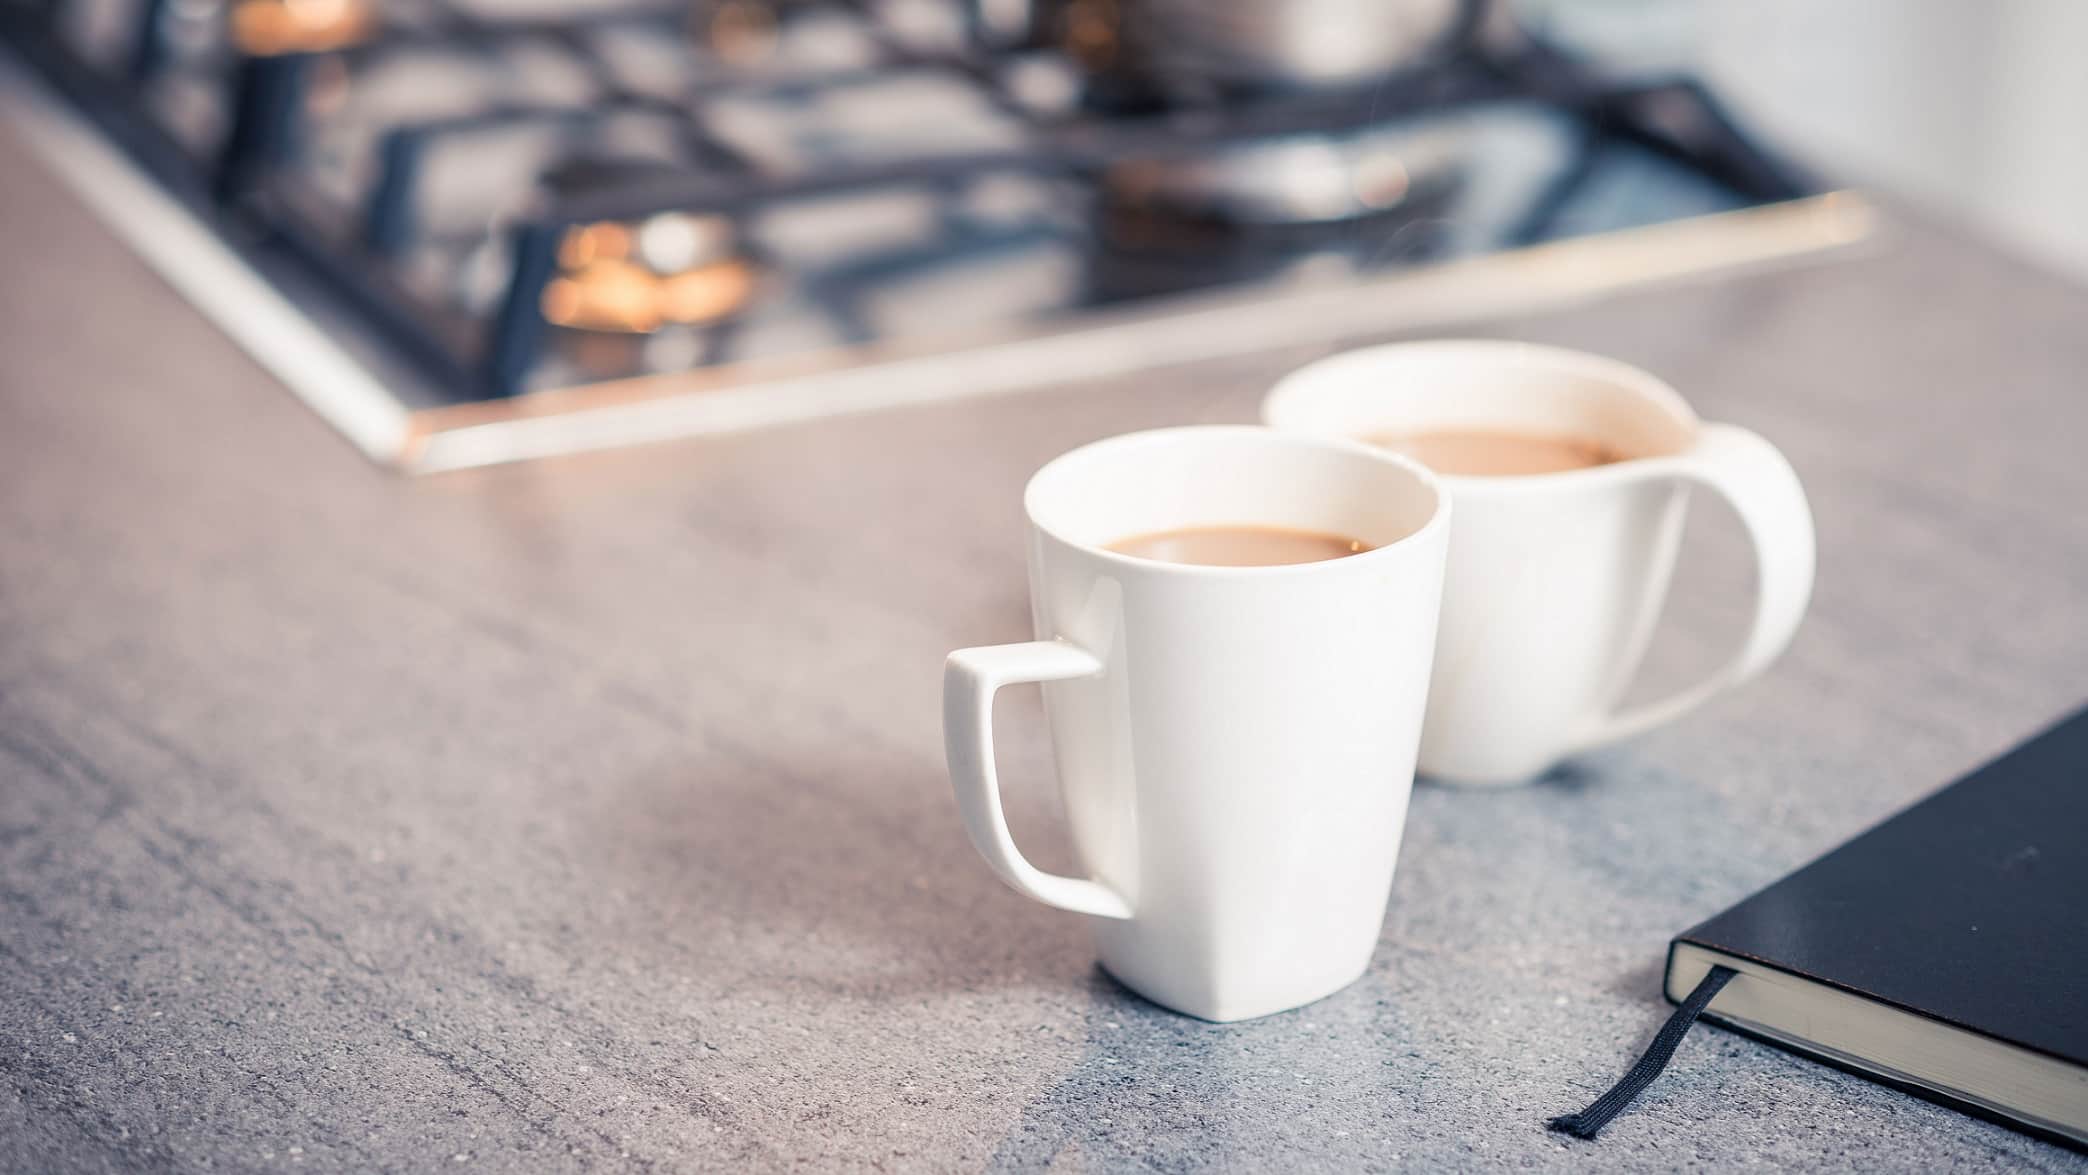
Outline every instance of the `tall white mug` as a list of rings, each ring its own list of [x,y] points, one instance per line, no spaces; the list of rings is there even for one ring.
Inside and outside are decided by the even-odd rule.
[[[1518,342],[1473,340],[1393,344],[1349,352],[1308,365],[1282,380],[1263,402],[1264,421],[1280,430],[1342,439],[1434,430],[1484,430],[1567,435],[1596,442],[1627,459],[1606,465],[1531,476],[1443,476],[1456,508],[1438,646],[1419,761],[1422,775],[1460,784],[1508,784],[1531,779],[1567,755],[1625,738],[1673,719],[1763,670],[1786,646],[1806,611],[1814,576],[1815,538],[1807,499],[1789,462],[1763,438],[1740,427],[1700,422],[1679,394],[1649,373],[1604,357]],[[1757,563],[1755,612],[1739,651],[1704,680],[1660,701],[1619,709],[1655,626],[1670,579],[1691,486],[1709,489],[1732,505],[1753,544]]]
[[[1381,930],[1411,788],[1441,591],[1449,501],[1420,465],[1357,445],[1246,427],[1185,427],[1113,437],[1060,456],[1035,474],[1025,492],[1035,642],[960,650],[949,657],[944,684],[945,749],[960,811],[973,844],[1007,883],[1037,901],[1090,916],[1102,964],[1122,983],[1159,1004],[1206,1019],[1226,1022],[1285,1010],[1336,992],[1364,972]],[[990,724],[996,689],[1041,681],[1064,804],[1083,877],[1048,875],[1024,860],[1003,819]],[[1318,563],[1222,568],[1153,561],[1106,549],[1125,538],[1169,529],[1240,524],[1323,531],[1361,540],[1375,549]]]

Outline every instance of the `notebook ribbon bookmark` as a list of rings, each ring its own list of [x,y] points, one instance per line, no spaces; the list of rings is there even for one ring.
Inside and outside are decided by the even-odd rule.
[[[1586,1140],[1594,1140],[1605,1126],[1626,1108],[1665,1068],[1682,1039],[1713,998],[1737,974],[1733,969],[1714,965],[1657,1033],[1644,1053],[1624,1076],[1610,1089],[1580,1112],[1552,1118],[1547,1124],[1549,1129]]]

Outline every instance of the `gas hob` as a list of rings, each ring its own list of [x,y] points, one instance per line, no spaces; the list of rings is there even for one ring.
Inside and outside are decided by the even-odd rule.
[[[970,3],[542,3],[537,0],[0,0],[0,30],[15,51],[9,108],[83,197],[177,286],[373,458],[412,471],[434,471],[1055,382],[1286,345],[1448,325],[1716,269],[1802,255],[1862,238],[1872,214],[1853,194],[1829,192],[1760,149],[1693,81],[1613,82],[1527,36],[1479,36],[1366,84],[1190,95],[1142,92],[1096,75],[1050,21],[992,27]]]

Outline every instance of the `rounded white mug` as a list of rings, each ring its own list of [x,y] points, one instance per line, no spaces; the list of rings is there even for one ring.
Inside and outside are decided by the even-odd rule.
[[[1090,916],[1101,962],[1120,982],[1159,1004],[1209,1020],[1230,1021],[1282,1011],[1333,993],[1363,973],[1380,934],[1410,793],[1441,591],[1449,499],[1421,465],[1358,445],[1241,426],[1197,426],[1117,436],[1061,455],[1033,476],[1024,495],[1035,642],[960,650],[949,657],[944,684],[945,749],[960,811],[973,844],[1008,884],[1037,901]],[[1002,813],[991,734],[992,696],[1001,685],[1041,681],[1067,819],[1084,877],[1052,876],[1033,867],[1014,844]],[[1167,563],[1111,552],[1111,543],[1156,531],[1230,524],[1335,532],[1374,548],[1321,562],[1243,568]]]
[[[1456,508],[1435,666],[1419,760],[1423,776],[1456,783],[1498,786],[1532,779],[1566,756],[1627,737],[1671,720],[1763,670],[1787,645],[1806,611],[1814,576],[1815,535],[1807,498],[1787,459],[1759,435],[1733,425],[1700,422],[1678,392],[1649,373],[1614,360],[1558,348],[1507,341],[1454,340],[1393,344],[1352,351],[1313,363],[1283,378],[1263,401],[1263,420],[1276,429],[1339,439],[1434,430],[1485,430],[1566,435],[1593,441],[1626,458],[1613,463],[1533,476],[1441,476]],[[1734,507],[1756,551],[1758,602],[1739,652],[1704,680],[1658,702],[1619,709],[1652,634],[1669,585],[1691,486],[1707,487]]]

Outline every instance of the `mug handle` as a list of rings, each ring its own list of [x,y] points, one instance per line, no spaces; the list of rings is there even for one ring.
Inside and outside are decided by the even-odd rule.
[[[1816,551],[1813,518],[1800,481],[1786,458],[1764,438],[1744,428],[1723,424],[1705,424],[1695,447],[1647,476],[1672,477],[1709,488],[1723,497],[1738,515],[1755,551],[1757,602],[1749,631],[1739,651],[1710,677],[1663,699],[1605,716],[1575,741],[1572,751],[1582,751],[1633,736],[1677,718],[1721,692],[1757,675],[1785,649],[1806,612],[1814,579]]]
[[[1084,650],[1062,641],[1040,641],[961,649],[949,655],[944,678],[943,703],[946,758],[960,813],[973,845],[999,876],[1017,891],[1049,906],[1101,917],[1127,920],[1133,913],[1124,896],[1097,881],[1044,873],[1029,863],[1014,843],[1002,809],[992,738],[992,707],[995,694],[1003,685],[1062,680],[1096,675],[1103,671],[1103,663]]]

